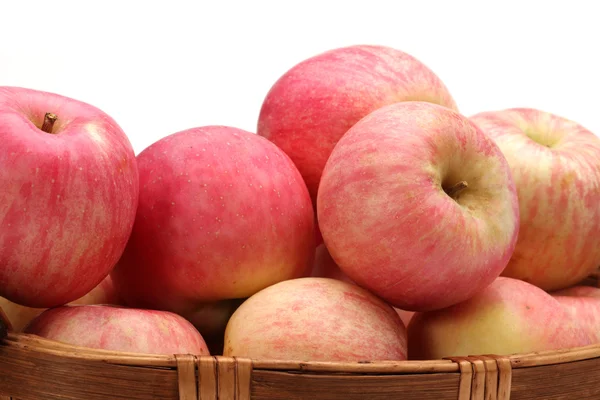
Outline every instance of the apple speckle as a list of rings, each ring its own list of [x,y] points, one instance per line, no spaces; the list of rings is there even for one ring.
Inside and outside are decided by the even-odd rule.
[[[175,205],[175,202],[171,202],[171,205]]]
[[[51,179],[51,183],[55,183],[55,180],[53,179]]]

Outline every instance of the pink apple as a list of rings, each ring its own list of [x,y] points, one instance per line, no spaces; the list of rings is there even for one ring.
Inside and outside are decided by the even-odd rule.
[[[517,195],[506,160],[496,145],[465,117],[448,108],[425,102],[402,102],[374,111],[351,128],[337,144],[324,170],[318,197],[318,218],[324,241],[332,257],[343,272],[357,284],[370,290],[396,307],[408,311],[426,311],[446,307],[468,299],[491,283],[505,267],[514,248],[518,233],[519,219]]]
[[[26,328],[25,332],[72,345],[105,350],[151,354],[184,354],[207,355],[210,354],[201,335],[187,320],[173,313],[162,311],[134,309],[115,306],[95,305],[74,305],[59,307],[47,310],[34,319]]]
[[[314,258],[314,214],[307,188],[295,166],[286,154],[265,138],[233,127],[211,126],[191,129],[170,135],[153,144],[138,155],[140,175],[140,194],[138,211],[131,237],[123,256],[111,276],[118,291],[130,306],[166,310],[188,315],[207,303],[247,297],[268,286],[283,280],[308,275]]]
[[[79,298],[89,292],[107,276],[123,252],[133,225],[138,197],[138,173],[135,156],[130,142],[117,123],[102,111],[90,105],[55,94],[22,88],[0,87],[0,180],[2,187],[0,194],[0,295],[13,302],[30,307],[51,307],[64,304]]]
[[[402,360],[406,358],[406,329],[396,312],[387,304],[369,292],[353,284],[329,278],[306,277],[277,283],[257,293],[244,302],[233,314],[226,328],[224,355],[264,359],[279,359],[299,361],[353,361]]]
[[[311,274],[314,277],[321,277],[330,278],[353,283],[349,277],[341,271],[331,256],[324,244],[320,244],[316,249],[315,260]]]
[[[600,171],[600,138],[577,123],[556,115],[534,109],[517,108],[479,113],[470,119],[497,143],[508,161],[518,192],[521,220],[520,232],[514,253],[503,275],[524,280],[549,291],[569,287],[579,282],[600,265]]]
[[[476,295],[466,301],[441,310],[415,314],[408,326],[408,359],[438,359],[446,357],[480,354],[490,354],[505,355],[571,348],[592,344],[591,339],[576,319],[564,310],[559,302],[546,292],[535,286],[520,280],[500,276],[492,284]]]
[[[7,319],[11,322],[12,330],[16,332],[21,332],[30,321],[47,309],[45,308],[33,308],[14,303],[0,296],[0,308],[4,308]],[[97,286],[84,296],[67,304],[76,305],[83,305],[104,304],[121,305],[122,303],[116,292],[109,275]]]
[[[258,121],[257,133],[269,139],[286,152],[295,163],[306,182],[313,201],[317,199],[317,191],[322,172],[328,158],[336,143],[350,127],[373,110],[389,104],[409,100],[423,100],[456,109],[456,104],[444,84],[431,69],[409,54],[389,47],[368,45],[356,45],[331,50],[314,56],[295,65],[276,81],[264,99]]]
[[[555,297],[559,296],[564,297],[568,296],[575,297],[591,297],[600,298],[600,288],[590,286],[578,285],[563,289],[552,292],[549,293]]]
[[[577,320],[591,337],[595,343],[600,343],[600,288],[587,286],[576,286],[553,293],[553,297],[563,306],[565,310]]]

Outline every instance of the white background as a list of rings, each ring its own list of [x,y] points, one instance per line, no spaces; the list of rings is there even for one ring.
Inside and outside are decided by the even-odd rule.
[[[254,132],[261,103],[272,84],[288,69],[301,60],[333,48],[356,44],[377,44],[391,46],[412,54],[433,69],[449,88],[461,111],[467,116],[485,110],[522,106],[543,109],[577,121],[596,133],[600,134],[600,25],[594,1],[373,1],[216,1],[42,1],[0,0],[0,85],[20,86],[60,93],[95,105],[114,117],[128,135],[137,153],[161,137],[191,127],[218,124],[234,126]]]

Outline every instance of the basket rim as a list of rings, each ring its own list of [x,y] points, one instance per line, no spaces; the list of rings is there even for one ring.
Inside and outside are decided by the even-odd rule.
[[[443,373],[460,372],[460,366],[453,357],[428,360],[370,360],[350,362],[336,361],[318,361],[263,359],[251,359],[244,357],[235,357],[216,355],[191,355],[200,359],[235,360],[248,360],[252,365],[252,369],[318,372],[363,373]],[[0,342],[0,346],[10,346],[24,351],[51,354],[61,357],[102,362],[108,364],[143,367],[172,368],[177,368],[177,360],[182,354],[165,355],[124,352],[90,348],[71,345],[31,334],[9,332],[6,338]],[[470,355],[466,358],[480,359],[484,358],[505,359],[509,361],[512,369],[542,366],[579,361],[596,358],[600,358],[600,343],[585,346],[535,352],[504,355]]]

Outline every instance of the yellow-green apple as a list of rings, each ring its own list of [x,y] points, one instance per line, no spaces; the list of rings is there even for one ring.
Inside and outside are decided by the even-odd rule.
[[[483,112],[472,116],[471,120],[496,142],[509,162],[518,193],[521,221],[519,237],[512,257],[503,275],[524,280],[551,292],[574,285],[596,269],[600,263],[600,175],[600,138],[577,123],[560,116],[539,110],[527,108],[513,108],[503,110]]]
[[[307,188],[294,164],[286,154],[265,138],[240,129],[224,126],[208,126],[185,130],[165,137],[152,144],[138,155],[140,182],[139,206],[132,234],[124,253],[111,275],[118,292],[129,306],[171,311],[187,316],[210,303],[232,299],[245,298],[266,287],[283,280],[309,275],[314,257],[314,214]]]
[[[203,338],[190,322],[178,315],[167,311],[147,310],[108,305],[66,305],[59,307],[48,309],[35,318],[25,329],[25,333],[32,334],[49,339],[77,346],[107,350],[151,354],[185,354],[208,355],[209,353]]]
[[[0,87],[0,180],[2,187],[0,191],[0,296],[23,306],[42,308],[62,305],[79,298],[89,292],[107,276],[121,255],[133,227],[138,197],[138,173],[134,151],[126,135],[111,117],[91,105],[56,94],[24,88]]]
[[[496,145],[469,120],[454,110],[427,102],[399,102],[383,107],[371,113],[352,127],[337,144],[324,170],[317,200],[319,222],[324,241],[332,257],[343,272],[357,284],[370,290],[396,307],[408,311],[427,311],[446,307],[469,298],[492,282],[505,267],[513,251],[518,234],[519,214],[517,195],[507,162]]]
[[[600,343],[600,288],[588,286],[575,286],[551,293],[554,298],[564,307],[566,311],[576,319],[588,333],[595,343]]]
[[[468,300],[444,309],[414,314],[408,326],[408,359],[433,359],[480,354],[494,354],[503,355],[569,348],[588,345],[592,343],[591,339],[577,320],[564,310],[560,303],[549,294],[536,286],[520,280],[506,277],[499,277],[490,285]]]
[[[21,332],[30,321],[47,309],[45,308],[37,308],[27,307],[10,301],[0,296],[0,307],[4,309],[6,315],[12,326],[12,330],[16,332]],[[67,304],[76,305],[83,305],[104,304],[121,305],[122,303],[116,292],[110,276],[107,276],[101,283],[84,296]]]
[[[390,47],[370,45],[355,45],[330,50],[301,61],[286,72],[272,85],[263,102],[257,124],[257,134],[266,137],[287,153],[295,163],[307,184],[314,205],[316,205],[317,191],[324,166],[336,143],[349,128],[370,112],[385,105],[408,100],[421,100],[439,104],[457,110],[455,102],[445,85],[433,71],[414,56]],[[321,243],[321,236],[316,223],[317,244]]]
[[[396,312],[385,302],[366,290],[350,283],[330,278],[306,277],[281,282],[264,289],[247,299],[234,313],[229,321],[225,334],[224,355],[246,357],[258,359],[275,359],[319,361],[402,360],[406,358],[406,329]]]

